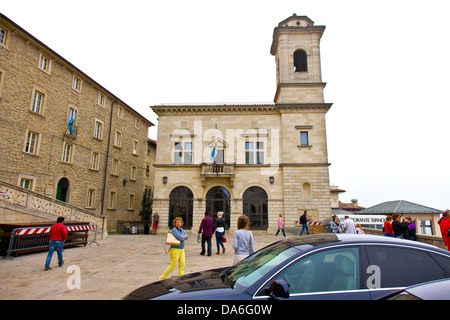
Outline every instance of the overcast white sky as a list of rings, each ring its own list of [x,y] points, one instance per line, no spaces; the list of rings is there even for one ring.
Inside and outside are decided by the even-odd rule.
[[[334,103],[327,115],[327,133],[330,168],[330,183],[348,191],[339,198],[345,203],[357,198],[361,206],[368,207],[390,200],[405,200],[443,210],[450,207],[450,151],[449,144],[450,106],[450,47],[447,0],[416,1],[304,0],[229,0],[225,1],[205,0],[129,0],[125,1],[111,0],[0,0],[0,11],[157,125],[156,116],[149,107],[166,103],[260,102],[272,103],[275,91],[275,63],[270,51],[273,30],[280,22],[293,14],[309,16],[316,24],[327,26],[321,42],[322,80],[327,83],[324,102]],[[149,136],[156,140],[156,129],[152,129]]]

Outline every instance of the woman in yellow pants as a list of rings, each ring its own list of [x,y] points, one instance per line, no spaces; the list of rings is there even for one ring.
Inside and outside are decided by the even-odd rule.
[[[182,228],[183,222],[182,217],[177,217],[173,222],[174,229],[173,227],[172,233],[180,242],[180,246],[171,246],[169,251],[171,263],[170,264],[163,274],[159,279],[162,280],[166,279],[169,274],[173,271],[178,263],[179,265],[179,269],[178,276],[182,276],[184,274],[185,262],[184,241],[188,239],[188,236]]]

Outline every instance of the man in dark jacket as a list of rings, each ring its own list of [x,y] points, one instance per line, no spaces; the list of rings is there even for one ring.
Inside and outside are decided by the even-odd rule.
[[[198,231],[198,234],[202,234],[202,241],[201,239],[202,250],[199,255],[205,255],[205,241],[207,244],[207,248],[208,256],[211,256],[211,238],[212,238],[214,222],[212,218],[210,217],[208,212],[205,212],[205,217],[202,219],[201,224]]]
[[[309,231],[307,223],[307,211],[305,210],[303,215],[300,218],[300,222],[302,225],[302,229],[300,233],[300,237],[302,235],[305,229],[306,229],[307,234],[309,235]]]

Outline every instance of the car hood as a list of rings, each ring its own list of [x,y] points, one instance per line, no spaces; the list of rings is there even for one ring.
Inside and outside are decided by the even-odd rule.
[[[219,268],[188,274],[180,277],[158,281],[141,287],[135,290],[126,296],[123,300],[137,300],[160,299],[168,299],[172,300],[177,299],[201,299],[202,297],[206,299],[215,299],[214,296],[219,295],[225,297],[236,293],[236,289],[231,289],[228,285],[224,283],[220,277],[221,272],[226,268]]]

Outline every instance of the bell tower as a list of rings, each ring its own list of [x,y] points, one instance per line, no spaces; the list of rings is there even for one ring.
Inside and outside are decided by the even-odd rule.
[[[315,26],[313,21],[307,17],[294,15],[279,23],[274,29],[270,53],[275,57],[277,86],[274,100],[276,109],[280,112],[280,166],[282,170],[283,210],[287,221],[297,221],[306,209],[310,221],[327,221],[331,215],[330,194],[326,131],[326,115],[332,104],[324,102],[324,89],[326,84],[322,82],[320,52],[320,41],[326,26]]]
[[[295,14],[280,23],[274,30],[273,35],[273,41],[271,47],[271,54],[275,56],[276,66],[276,75],[277,87],[274,102],[283,104],[288,103],[324,103],[323,90],[326,84],[322,82],[320,56],[320,40],[325,29],[325,26],[314,26],[314,22],[306,16],[298,16]]]

